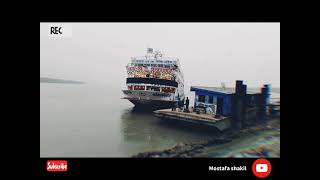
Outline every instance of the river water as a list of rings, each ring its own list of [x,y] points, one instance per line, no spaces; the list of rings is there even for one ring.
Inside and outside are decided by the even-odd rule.
[[[152,113],[144,112],[137,112],[133,110],[134,105],[124,99],[120,88],[105,85],[91,84],[68,84],[46,83],[40,83],[40,157],[128,157],[140,152],[159,150],[169,148],[181,142],[185,143],[204,140],[214,136],[214,132],[200,131],[184,126],[167,123],[153,116]],[[190,99],[190,103],[192,106],[194,97],[192,91],[186,94]]]

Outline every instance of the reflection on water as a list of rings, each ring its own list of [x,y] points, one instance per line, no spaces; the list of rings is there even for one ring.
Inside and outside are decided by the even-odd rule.
[[[153,116],[151,112],[138,111],[128,100],[121,99],[122,95],[121,89],[107,86],[86,84],[78,85],[54,84],[40,83],[40,157],[127,157],[140,152],[164,149],[169,148],[181,142],[188,142],[201,140],[210,137],[210,134],[204,135],[187,127],[165,122]]]
[[[171,147],[181,142],[185,143],[199,141],[207,139],[215,135],[216,131],[212,129],[206,129],[192,128],[188,125],[162,120],[152,115],[152,113],[134,109],[135,108],[130,108],[122,111],[121,122],[121,129],[124,140],[127,142],[140,144],[140,152],[147,151],[165,149]]]
[[[138,111],[128,100],[121,99],[122,95],[121,89],[117,88],[100,85],[90,85],[86,84],[80,85],[52,84],[40,83],[40,157],[128,157],[134,154],[141,152],[165,149],[169,148],[181,142],[185,143],[205,140],[218,134],[212,129],[206,129],[172,122],[161,120],[153,116],[151,112]]]

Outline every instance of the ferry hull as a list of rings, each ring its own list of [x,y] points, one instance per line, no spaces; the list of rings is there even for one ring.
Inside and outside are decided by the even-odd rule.
[[[139,100],[129,99],[130,102],[134,104],[136,109],[148,109],[152,110],[163,109],[172,108],[174,106],[175,102],[173,101],[169,101],[153,100]]]
[[[169,93],[164,93],[149,91],[143,91],[127,90],[123,90],[123,93],[127,96],[122,99],[126,99],[128,100],[135,105],[135,108],[146,109],[153,109],[151,110],[163,109],[172,108],[175,104],[177,101],[172,99],[174,99],[174,95]],[[178,103],[181,104],[181,103],[182,102]]]

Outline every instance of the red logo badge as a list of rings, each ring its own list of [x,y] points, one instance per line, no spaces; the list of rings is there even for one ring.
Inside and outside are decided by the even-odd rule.
[[[47,171],[67,171],[67,161],[65,160],[48,160],[47,163]]]
[[[266,178],[271,172],[272,167],[270,162],[266,159],[258,159],[253,163],[252,168],[252,170],[255,176],[259,177],[260,178]]]

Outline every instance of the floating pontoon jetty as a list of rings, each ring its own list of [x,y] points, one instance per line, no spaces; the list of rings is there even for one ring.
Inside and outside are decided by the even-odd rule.
[[[190,113],[175,111],[170,110],[172,109],[162,109],[164,110],[160,110],[154,111],[154,115],[157,117],[169,120],[185,121],[186,122],[195,123],[201,125],[211,126],[215,127],[221,131],[223,131],[231,127],[230,117],[223,117],[215,118],[214,115],[210,114],[198,114],[194,112],[188,112]]]
[[[225,88],[209,87],[191,86],[190,90],[195,92],[195,103],[191,110],[183,108],[180,110],[181,107],[177,109],[174,107],[171,109],[166,109],[154,111],[155,116],[163,119],[194,123],[203,125],[216,127],[218,130],[223,131],[230,128],[238,130],[253,123],[266,120],[271,117],[275,117],[280,115],[280,105],[270,103],[270,95],[271,97],[270,85],[265,84],[260,90],[255,92],[247,91],[247,85],[243,84],[243,80],[237,80],[235,88]]]

